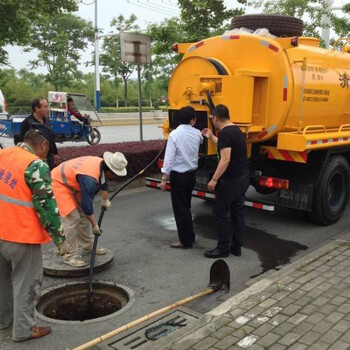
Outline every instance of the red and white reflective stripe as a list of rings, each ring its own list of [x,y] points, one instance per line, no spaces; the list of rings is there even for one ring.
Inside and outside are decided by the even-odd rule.
[[[279,50],[279,48],[273,45],[266,41],[261,39],[260,41],[260,45],[261,44],[266,47],[270,49],[275,52],[278,52]]]
[[[200,41],[202,42],[199,42],[188,49],[188,52],[191,52],[200,47],[204,45],[204,41]]]
[[[348,142],[350,141],[350,137],[341,137],[337,138],[333,138],[318,140],[307,141],[307,146],[321,145],[324,144],[333,143],[344,142]]]
[[[260,134],[258,135],[258,139],[260,140],[266,136],[271,132],[276,129],[276,126],[274,125],[264,131]]]
[[[288,76],[286,75],[284,76],[283,89],[283,101],[287,101],[288,95]]]
[[[274,211],[275,207],[272,205],[262,204],[262,203],[246,200],[244,204],[247,206],[258,209],[269,211]],[[217,194],[208,192],[195,190],[192,193],[194,196],[202,198],[215,199]],[[146,185],[149,187],[156,188],[160,188],[160,180],[156,180],[154,181],[150,180],[146,180]],[[171,190],[169,182],[166,187],[166,190],[170,191]]]
[[[159,188],[160,190],[160,185],[161,181],[160,180],[156,181],[154,181],[146,180],[146,185],[149,187],[155,188]],[[166,190],[170,191],[171,190],[170,185],[168,182],[166,185]]]
[[[215,193],[211,193],[203,191],[194,190],[192,193],[192,195],[197,196],[203,198],[207,198],[214,199],[216,198],[216,194]]]
[[[275,210],[275,206],[271,205],[269,205],[257,202],[249,201],[246,200],[244,203],[245,205],[246,206],[258,209],[269,211],[273,211]]]
[[[237,40],[241,37],[238,35],[231,35],[225,34],[221,36],[221,40],[226,40],[224,41],[233,40]]]

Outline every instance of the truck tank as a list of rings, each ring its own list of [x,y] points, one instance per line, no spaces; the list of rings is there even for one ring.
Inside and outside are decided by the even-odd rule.
[[[320,48],[318,39],[305,37],[273,38],[245,33],[228,32],[223,35],[206,39],[194,44],[180,44],[180,51],[185,55],[171,76],[168,93],[170,105],[170,126],[172,122],[172,111],[190,104],[195,108],[198,114],[197,120],[204,126],[205,122],[210,125],[208,117],[208,100],[212,99],[213,105],[224,104],[229,108],[232,121],[240,126],[247,135],[248,144],[275,140],[278,133],[285,132],[301,131],[310,126],[321,125],[326,128],[338,128],[342,125],[350,122],[349,86],[350,70],[350,57],[348,53]],[[215,154],[215,147],[210,145],[206,154]]]

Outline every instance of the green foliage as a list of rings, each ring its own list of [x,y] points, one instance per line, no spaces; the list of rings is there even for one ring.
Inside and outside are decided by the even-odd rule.
[[[118,77],[121,77],[124,83],[124,94],[125,106],[127,106],[128,94],[128,80],[130,76],[134,70],[134,64],[122,62],[121,57],[121,53],[120,40],[119,36],[113,36],[105,38],[102,48],[103,52],[100,57],[100,62],[103,67],[103,72],[107,74],[107,76],[113,79],[118,90],[119,85],[119,81]],[[137,19],[136,15],[132,15],[128,18],[125,18],[122,14],[119,17],[113,18],[110,24],[113,29],[113,32],[117,31],[118,33],[125,31],[131,32],[135,32],[139,31],[139,26],[135,23]]]
[[[6,45],[24,45],[28,43],[30,29],[33,23],[40,20],[43,15],[49,14],[53,16],[66,10],[69,11],[77,11],[77,6],[74,0],[23,0],[19,1],[11,0],[0,0],[0,7],[1,18],[0,25],[0,64],[7,64],[7,52],[2,48]]]
[[[187,34],[181,21],[177,18],[170,18],[172,19],[167,19],[158,24],[150,24],[147,28],[147,34],[151,36],[152,40],[152,49],[153,59],[152,64],[144,68],[144,76],[149,82],[151,77],[158,77],[162,81],[161,86],[166,92],[169,77],[173,70],[180,61],[181,59],[181,55],[174,53],[171,46],[175,43],[182,42],[186,39]]]
[[[216,30],[222,26],[226,21],[230,20],[234,17],[243,14],[244,12],[242,8],[233,9],[229,10],[227,9],[223,0],[178,0],[181,10],[181,18],[183,22],[184,28],[187,34],[187,40],[191,42],[196,42],[202,39],[210,36],[211,32]],[[242,5],[246,4],[246,0],[237,0]]]
[[[325,0],[274,0],[265,2],[264,7],[264,12],[268,13],[292,16],[298,18],[302,19],[304,22],[304,36],[309,36],[316,37],[320,38],[320,30],[323,26],[325,29],[328,25],[324,23],[323,16],[326,15],[333,19],[335,17],[328,8],[327,4]]]
[[[338,37],[347,37],[349,36],[350,28],[349,13],[350,15],[350,4],[348,4],[343,7],[344,16],[343,17],[339,17],[333,16],[331,19],[331,23],[334,30]],[[344,44],[344,42],[341,43]]]
[[[8,113],[11,115],[27,115],[31,114],[31,106],[29,105],[27,106],[8,106]]]
[[[78,70],[78,66],[80,58],[80,51],[83,51],[88,45],[89,41],[93,41],[94,37],[94,29],[91,23],[75,15],[66,13],[48,17],[42,17],[40,21],[32,26],[29,42],[30,44],[26,50],[31,51],[35,49],[39,51],[38,58],[30,62],[33,68],[40,66],[45,66],[49,73],[46,78],[46,81],[54,85],[56,90],[60,90],[63,87],[71,87],[77,84],[82,78],[82,73]]]

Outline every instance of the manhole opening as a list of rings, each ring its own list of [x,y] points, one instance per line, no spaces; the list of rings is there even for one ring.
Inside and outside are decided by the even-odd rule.
[[[42,296],[37,306],[37,311],[41,314],[51,319],[69,321],[83,321],[101,318],[117,312],[127,304],[130,298],[126,290],[114,284],[98,283],[93,283],[93,302],[89,304],[88,295],[88,283],[72,284],[59,287],[51,290]]]

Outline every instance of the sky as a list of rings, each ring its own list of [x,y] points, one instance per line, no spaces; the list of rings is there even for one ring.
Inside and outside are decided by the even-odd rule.
[[[97,0],[98,27],[102,29],[105,34],[111,32],[110,21],[121,14],[128,18],[133,13],[139,18],[137,22],[141,29],[146,29],[148,23],[158,23],[167,18],[179,15],[179,9],[177,5],[177,0]],[[22,68],[29,68],[28,64],[30,60],[35,58],[36,54],[34,52],[30,53],[23,52],[23,48],[7,46],[5,49],[9,52],[9,64],[18,70]],[[95,0],[81,0],[84,2],[79,4],[79,9],[75,14],[94,23],[95,13]],[[90,60],[94,49],[92,44],[87,51],[81,53],[82,63],[79,68],[85,72],[94,72],[94,67],[85,67],[84,62]],[[239,6],[237,0],[225,0],[225,4],[227,8],[231,8]],[[333,6],[340,7],[349,2],[345,0],[333,0]],[[258,13],[259,10],[249,6],[246,10],[247,13]],[[46,68],[38,68],[34,72],[47,73]]]
[[[141,29],[145,29],[149,23],[158,23],[166,19],[174,16],[178,16],[180,12],[176,0],[97,0],[98,26],[106,34],[111,32],[110,21],[121,14],[128,18],[132,14],[136,15],[138,19],[137,23]],[[9,64],[18,70],[22,68],[29,68],[28,64],[30,60],[35,58],[35,52],[29,53],[23,52],[23,48],[8,46],[5,48],[9,54]],[[95,0],[84,0],[79,5],[79,9],[75,14],[94,23],[95,19]],[[82,62],[91,60],[91,56],[94,51],[94,47],[92,44],[89,49],[82,53]],[[237,7],[237,1],[225,0],[225,3],[228,8]],[[85,72],[94,72],[94,67],[85,67],[85,64],[81,64],[79,68]],[[47,73],[46,68],[37,68],[35,72]]]

